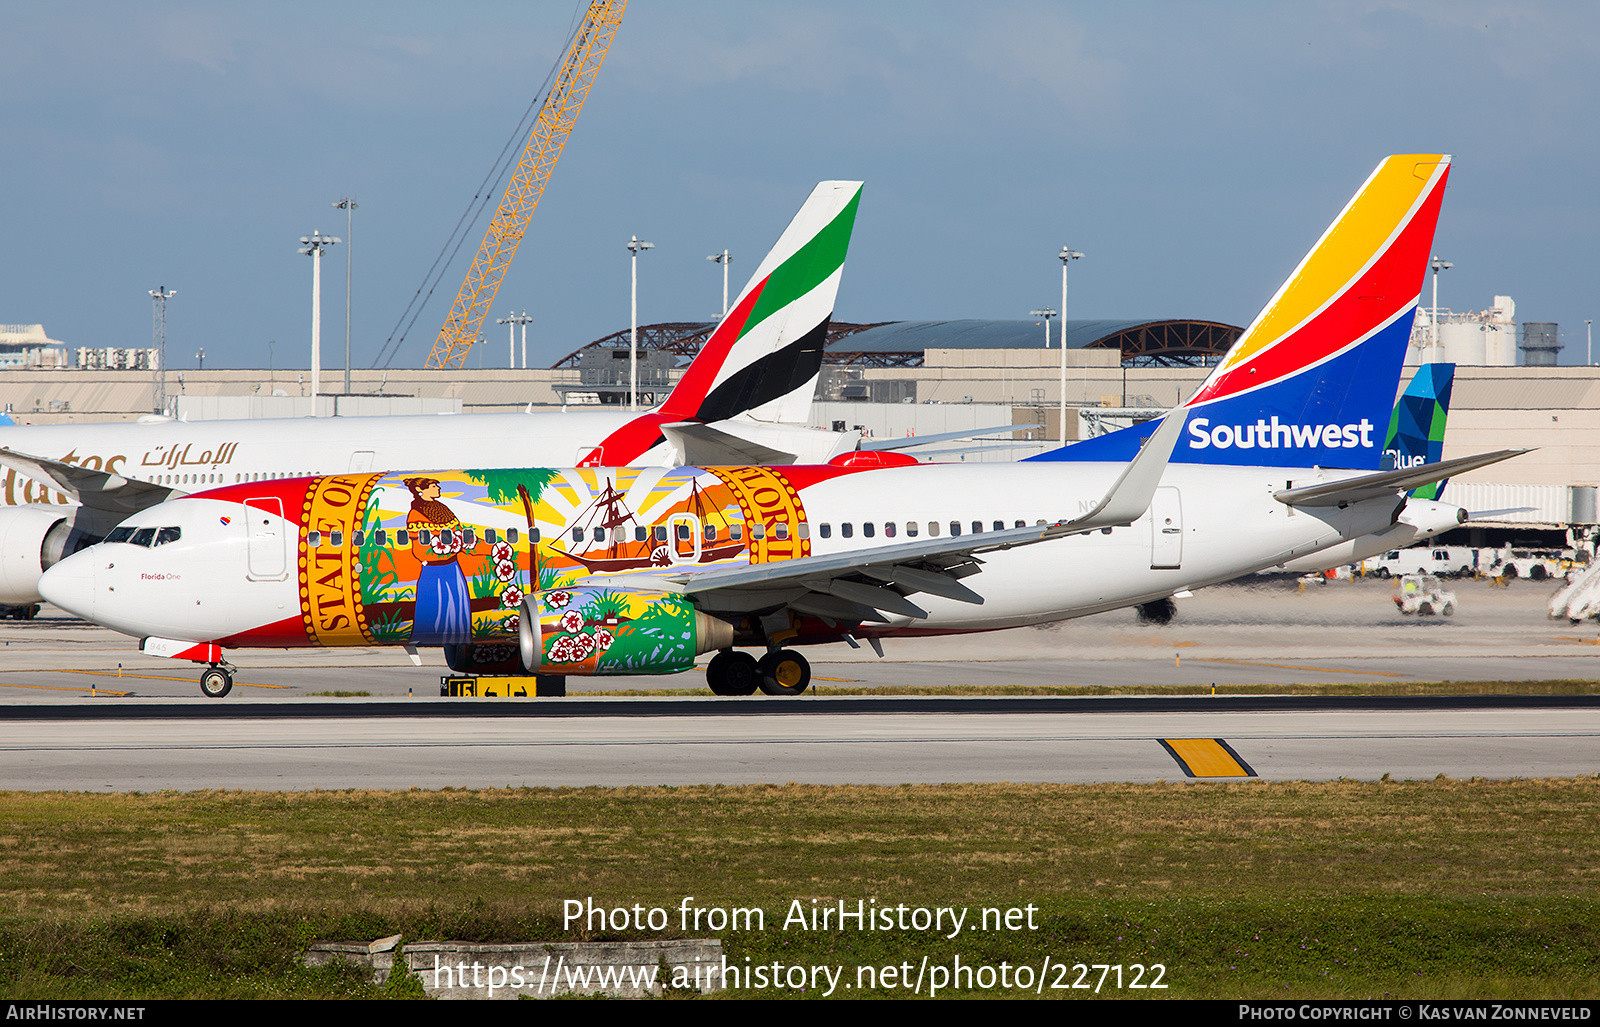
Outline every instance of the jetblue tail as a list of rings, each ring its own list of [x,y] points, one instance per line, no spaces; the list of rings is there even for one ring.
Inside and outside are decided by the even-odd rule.
[[[1378,471],[1384,451],[1377,433],[1390,415],[1449,170],[1449,155],[1397,155],[1385,159],[1187,403],[1187,424],[1171,462],[1294,467],[1318,466]],[[1038,455],[1033,460],[1127,461],[1158,423],[1148,423]]]
[[[1421,365],[1392,411],[1383,453],[1381,470],[1402,469],[1441,461],[1444,436],[1452,388],[1455,365],[1449,362]],[[1419,499],[1439,500],[1447,479],[1418,487],[1409,494]]]

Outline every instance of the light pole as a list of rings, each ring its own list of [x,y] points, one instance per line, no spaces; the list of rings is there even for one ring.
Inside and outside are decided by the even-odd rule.
[[[320,263],[322,254],[327,247],[340,242],[339,238],[322,235],[315,229],[311,236],[301,237],[300,253],[313,257],[311,365],[312,383],[311,387],[312,417],[317,416],[317,400],[320,389]]]
[[[1031,310],[1029,315],[1043,319],[1044,327],[1044,347],[1048,349],[1050,345],[1050,335],[1049,320],[1057,314],[1056,309],[1046,307],[1038,309]]]
[[[634,234],[627,246],[631,254],[632,276],[631,328],[630,341],[630,397],[629,410],[637,410],[637,354],[638,350],[637,327],[637,259],[640,251],[653,248],[653,244],[639,241]]]
[[[511,368],[516,368],[516,332],[518,324],[522,326],[522,366],[526,369],[526,326],[531,320],[524,310],[520,315],[510,311],[506,317],[497,319],[496,323],[508,324],[510,350],[509,355]]]
[[[1434,255],[1430,264],[1433,275],[1432,285],[1433,289],[1431,320],[1431,348],[1430,361],[1438,361],[1438,343],[1439,345],[1437,290],[1439,273],[1443,270],[1449,269],[1454,265],[1450,262],[1445,261]]]
[[[346,253],[347,257],[346,276],[345,359],[344,393],[348,395],[351,391],[351,265],[353,249],[353,212],[359,205],[351,198],[347,197],[330,204],[334,208],[347,210]]]
[[[1587,339],[1586,362],[1586,366],[1592,366],[1593,362],[1592,357],[1592,320],[1586,320],[1586,333]]]
[[[728,274],[731,257],[728,250],[724,249],[721,253],[707,256],[706,260],[722,264],[722,317],[726,318],[728,311]]]
[[[153,378],[153,405],[155,414],[164,414],[166,406],[165,379],[166,301],[176,295],[176,291],[162,287],[148,292],[153,300],[153,343],[156,350],[156,366]]]
[[[1065,343],[1066,337],[1068,282],[1068,266],[1070,261],[1083,258],[1084,254],[1065,245],[1057,255],[1062,263],[1062,286],[1061,311],[1062,322],[1059,391],[1059,414],[1061,421],[1061,443],[1065,445],[1066,417],[1067,406],[1066,391],[1067,360]]]
[[[203,370],[204,363],[205,351],[203,347],[200,347],[196,355],[198,363],[198,369]]]

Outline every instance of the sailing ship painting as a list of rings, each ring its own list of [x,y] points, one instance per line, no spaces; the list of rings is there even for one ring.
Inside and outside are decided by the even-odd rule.
[[[745,549],[742,526],[732,526],[721,509],[707,501],[697,480],[691,481],[691,491],[683,512],[674,516],[672,525],[650,527],[641,523],[608,477],[602,491],[574,519],[560,551],[594,573],[609,573],[688,562],[708,563],[733,557]],[[686,536],[698,531],[703,536],[697,561],[694,555],[694,538]]]

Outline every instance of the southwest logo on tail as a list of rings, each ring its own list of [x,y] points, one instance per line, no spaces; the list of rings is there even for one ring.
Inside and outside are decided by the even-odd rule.
[[[1383,161],[1183,408],[1189,416],[1172,462],[1377,470],[1383,463],[1382,426],[1388,421],[1449,171],[1449,155],[1397,155]],[[1029,458],[1035,460],[1126,460],[1154,430],[1154,421]]]
[[[721,421],[738,416],[761,422],[805,423],[820,371],[825,343],[862,189],[861,182],[827,181],[818,184],[661,407],[630,421],[579,462],[581,467],[625,464],[664,439],[662,424]]]

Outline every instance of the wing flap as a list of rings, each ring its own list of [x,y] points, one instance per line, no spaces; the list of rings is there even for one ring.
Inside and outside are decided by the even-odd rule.
[[[1532,451],[1526,448],[1499,451],[1421,465],[1394,471],[1382,472],[1318,484],[1280,490],[1274,493],[1274,498],[1288,506],[1338,506],[1386,496],[1502,461]]]

